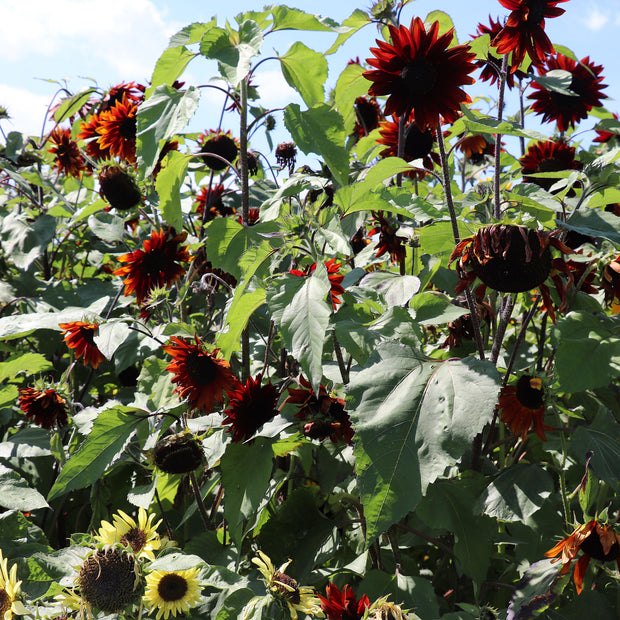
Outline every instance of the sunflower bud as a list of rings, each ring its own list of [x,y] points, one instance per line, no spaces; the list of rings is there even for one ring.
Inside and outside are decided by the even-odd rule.
[[[100,193],[110,204],[113,207],[120,210],[127,210],[137,205],[141,202],[141,194],[132,176],[117,166],[103,166],[99,175]]]

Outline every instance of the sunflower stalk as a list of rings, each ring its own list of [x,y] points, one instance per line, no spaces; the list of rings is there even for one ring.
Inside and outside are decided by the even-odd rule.
[[[493,185],[494,189],[494,219],[500,219],[501,215],[500,179],[501,169],[501,134],[496,134],[495,139],[495,158],[494,181]],[[504,97],[508,65],[508,54],[503,55],[499,81],[498,108],[497,121],[501,122],[503,117]]]
[[[189,473],[190,481],[198,509],[204,524],[207,531],[213,529],[210,522],[201,494],[199,485],[195,475],[194,471]]]
[[[461,240],[458,225],[451,189],[451,180],[449,166],[446,154],[444,141],[440,126],[437,126],[436,135],[439,148],[443,179],[443,183],[446,202],[449,211],[455,245],[459,244]],[[480,329],[480,325],[477,308],[469,287],[464,291],[468,308],[470,312],[471,320],[479,355],[481,360],[485,360],[484,347]]]
[[[491,356],[491,362],[496,365],[499,355],[504,338],[507,326],[511,318],[514,305],[514,300],[512,294],[508,293],[505,299],[503,309],[495,336],[492,347]]]
[[[349,382],[349,373],[343,357],[342,350],[338,341],[336,334],[334,329],[332,332],[332,339],[335,353],[341,375],[342,380],[344,385],[347,385]]]

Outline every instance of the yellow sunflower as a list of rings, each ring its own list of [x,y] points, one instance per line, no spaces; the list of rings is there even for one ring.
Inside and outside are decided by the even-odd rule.
[[[161,541],[156,529],[161,524],[161,520],[153,524],[155,517],[153,513],[147,515],[146,509],[139,507],[138,522],[121,510],[113,516],[113,523],[103,520],[98,534],[94,539],[105,545],[111,545],[118,543],[129,546],[139,558],[146,558],[153,562],[155,558],[153,552],[161,548]]]
[[[305,586],[299,586],[296,580],[285,574],[286,569],[292,560],[288,560],[277,571],[270,559],[266,554],[259,550],[259,558],[253,558],[252,561],[256,566],[265,579],[268,590],[277,601],[286,604],[292,620],[297,620],[299,612],[312,616],[323,617],[319,599],[315,594],[313,588]]]
[[[144,597],[144,601],[149,609],[149,613],[153,613],[157,610],[156,620],[162,617],[167,620],[171,613],[175,618],[178,613],[183,613],[198,605],[201,599],[201,591],[198,576],[200,571],[196,567],[188,570],[168,571],[155,570],[146,577],[146,589]]]
[[[7,559],[3,558],[2,552],[0,549],[0,618],[3,620],[11,620],[14,613],[19,614],[27,613],[27,611],[21,603],[16,600],[20,592],[20,586],[22,582],[17,580],[17,565],[13,564],[9,573]]]

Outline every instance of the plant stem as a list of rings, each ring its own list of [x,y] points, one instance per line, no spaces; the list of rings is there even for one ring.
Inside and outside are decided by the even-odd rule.
[[[192,471],[189,475],[191,485],[198,509],[204,524],[207,531],[213,529],[210,523],[202,497],[200,492],[200,488],[194,472]]]
[[[498,359],[507,326],[510,320],[514,306],[514,300],[511,294],[509,292],[505,300],[504,307],[500,319],[493,343],[491,355],[491,363],[496,364]]]
[[[332,339],[335,353],[344,386],[349,383],[349,373],[344,361],[341,348],[337,339],[335,329],[332,333]]]
[[[174,535],[172,529],[165,512],[158,493],[157,489],[155,489],[155,497],[159,507],[161,514],[163,520],[166,528],[167,535],[170,541],[174,540]]]
[[[495,159],[494,182],[494,218],[499,219],[501,213],[500,182],[501,164],[500,166],[501,150],[501,134],[496,134],[495,139]],[[504,97],[508,64],[508,56],[506,53],[503,57],[499,80],[498,109],[497,119],[500,123],[503,117]]]

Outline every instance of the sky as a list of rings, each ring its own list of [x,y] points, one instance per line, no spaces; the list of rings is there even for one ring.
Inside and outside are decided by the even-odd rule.
[[[50,130],[52,125],[42,126],[46,109],[62,84],[74,93],[95,83],[106,88],[123,81],[147,82],[156,61],[165,48],[171,35],[190,23],[207,21],[216,14],[220,26],[241,12],[260,9],[264,4],[253,0],[231,0],[225,2],[178,0],[71,0],[0,0],[0,58],[3,62],[0,77],[0,104],[8,109],[11,119],[1,123],[4,130],[36,135]],[[570,48],[580,58],[589,55],[591,60],[604,66],[607,99],[604,103],[610,111],[620,112],[620,65],[617,61],[620,33],[620,0],[571,0],[560,5],[567,13],[546,22],[546,30],[552,41]],[[509,13],[497,0],[413,0],[403,10],[403,22],[408,23],[413,16],[425,17],[431,10],[443,10],[452,16],[460,42],[467,40],[479,22],[488,23],[489,14],[496,19]],[[264,64],[257,79],[264,107],[278,107],[296,100],[281,75],[278,62]],[[338,53],[329,57],[330,69],[328,89],[351,57],[367,58],[378,34],[371,24],[352,37]],[[324,15],[341,22],[357,8],[367,8],[372,0],[288,0],[287,4],[314,14]],[[323,33],[311,34],[288,31],[268,36],[263,48],[268,55],[285,52],[298,38],[317,51],[327,50],[336,35]],[[219,102],[206,90],[192,125],[198,131],[217,125]],[[201,59],[192,61],[183,77],[187,85],[206,83],[213,75],[216,67]],[[594,121],[588,121],[581,128],[593,127]]]

